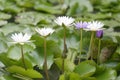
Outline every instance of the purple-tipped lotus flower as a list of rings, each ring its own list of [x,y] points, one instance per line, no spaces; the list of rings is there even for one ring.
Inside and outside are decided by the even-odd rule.
[[[103,30],[100,30],[96,32],[96,37],[98,38],[102,38],[103,36]]]
[[[87,28],[88,24],[89,23],[85,22],[79,21],[81,22],[78,22],[74,24],[76,28],[76,29]]]

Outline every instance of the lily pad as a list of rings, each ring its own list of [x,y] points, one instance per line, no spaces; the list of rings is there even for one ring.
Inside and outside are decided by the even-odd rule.
[[[0,19],[9,19],[13,16],[11,14],[7,14],[2,12],[0,12]]]
[[[24,68],[17,66],[10,66],[12,67],[8,67],[7,70],[12,73],[17,73],[31,78],[42,78],[42,75],[38,72],[32,69],[29,69],[25,70]]]
[[[108,69],[106,70],[100,74],[96,76],[96,79],[99,80],[115,80],[117,75],[116,71],[112,69]]]
[[[96,67],[86,62],[82,62],[76,66],[74,72],[78,73],[81,77],[87,77],[91,76],[95,73],[96,69]]]

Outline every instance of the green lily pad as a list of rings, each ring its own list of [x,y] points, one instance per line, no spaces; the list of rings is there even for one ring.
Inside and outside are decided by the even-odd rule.
[[[13,45],[15,46],[11,46],[8,51],[8,57],[12,59],[19,60],[21,57],[21,50],[20,45]],[[24,53],[28,53],[32,51],[35,47],[31,46],[32,45],[25,44],[23,47],[23,51]]]
[[[9,23],[5,25],[1,28],[1,32],[2,32],[6,35],[15,31],[19,31],[18,32],[22,31],[25,27],[19,25],[14,23]]]
[[[69,76],[70,80],[82,80],[79,75],[79,74],[73,72],[69,74]]]
[[[61,75],[60,76],[59,80],[84,80],[80,78],[79,74],[72,72],[68,73],[70,72],[66,73],[65,73]]]
[[[120,74],[116,79],[116,80],[120,80]]]
[[[4,41],[0,40],[0,53],[6,52],[8,47],[6,43]]]
[[[64,67],[65,71],[73,71],[75,67],[75,64],[71,61],[69,59],[65,59]],[[59,58],[55,59],[55,62],[60,69],[62,70],[62,58]]]
[[[43,21],[44,23],[48,23],[52,21],[51,20],[47,18],[50,17],[52,18],[54,16],[48,15],[44,15],[44,14],[33,11],[30,12],[27,12],[19,13],[16,18],[15,21],[16,22],[22,24],[27,24],[35,26],[39,23]]]
[[[9,19],[13,16],[10,14],[8,14],[0,12],[0,19]]]
[[[81,77],[87,77],[91,76],[95,73],[96,69],[96,67],[86,62],[82,62],[76,66],[74,72],[75,72],[79,74],[80,74]]]
[[[0,26],[2,26],[8,23],[8,22],[4,20],[0,20]]]
[[[100,74],[98,75],[96,75],[96,79],[99,80],[115,80],[117,75],[116,71],[111,69],[108,69],[106,70]]]
[[[33,3],[34,5],[34,0],[15,0],[18,5],[20,6],[29,8],[34,6]]]
[[[62,12],[62,11],[55,8],[55,7],[42,4],[38,4],[40,5],[35,5],[34,8],[39,11],[43,11],[51,14],[61,14]]]
[[[8,67],[7,70],[8,71],[12,73],[16,73],[19,74],[32,78],[42,78],[42,75],[38,72],[32,69],[29,69],[25,70],[24,68],[17,66],[10,66],[12,67]]]
[[[13,2],[11,1],[6,1],[2,3],[3,10],[7,12],[16,13],[18,13],[22,11],[24,9],[19,7]],[[5,4],[5,5],[4,6],[4,4]]]

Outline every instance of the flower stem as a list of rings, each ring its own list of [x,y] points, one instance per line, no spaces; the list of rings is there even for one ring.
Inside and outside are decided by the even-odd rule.
[[[47,67],[47,61],[46,48],[46,37],[44,37],[44,68],[46,76],[46,79],[49,80],[49,77]]]
[[[23,51],[23,45],[21,45],[21,52],[23,65],[25,69],[26,71],[27,69],[25,62]]]
[[[87,60],[88,60],[90,56],[91,58],[92,61],[92,57],[93,47],[94,41],[93,43],[94,37],[95,32],[93,31],[92,30],[91,37],[89,48],[87,56]]]
[[[64,73],[64,66],[66,55],[67,51],[66,38],[66,27],[64,25],[64,40],[63,38],[64,44],[64,48],[62,56],[62,73]]]
[[[98,47],[98,51],[97,60],[97,64],[99,64],[99,60],[100,52],[101,40],[100,38],[99,40]]]
[[[82,50],[82,33],[83,29],[80,29],[80,50],[79,59],[78,63],[80,63]]]

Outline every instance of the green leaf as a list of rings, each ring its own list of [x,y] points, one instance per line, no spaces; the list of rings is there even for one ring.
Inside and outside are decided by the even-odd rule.
[[[24,76],[20,74],[13,74],[12,76],[15,78],[22,80],[33,80],[33,79],[26,76]]]
[[[61,14],[62,12],[62,11],[57,9],[54,7],[42,4],[38,4],[40,5],[36,5],[33,7],[37,10],[46,12],[52,14]]]
[[[60,74],[59,80],[65,80],[64,74],[62,74],[61,76]]]
[[[110,3],[113,3],[118,1],[116,0],[105,0],[107,1],[101,0],[101,3],[104,5],[110,5]]]
[[[35,65],[33,66],[37,65],[42,69],[43,69],[44,59],[44,54],[42,49],[41,48],[37,48],[36,50],[30,53],[26,54],[24,55],[26,55],[26,59],[30,61],[32,64],[33,65]],[[49,53],[47,53],[47,68],[50,69],[50,68],[53,63],[53,54]]]
[[[120,37],[119,32],[114,32],[114,29],[112,28],[110,28],[104,31],[104,35],[105,37],[109,37],[114,41],[112,42],[117,42],[116,36]],[[113,23],[114,23],[114,22],[113,21]]]
[[[117,47],[116,53],[117,52],[120,56],[120,47]]]
[[[0,60],[6,67],[14,65],[18,65],[18,61],[13,60],[9,58],[8,58],[6,53],[2,53],[1,55],[0,53]]]
[[[107,69],[106,68],[105,66],[101,64],[102,65],[98,65],[96,66],[96,70],[95,74],[98,75],[96,74],[100,74]]]
[[[16,45],[12,46],[11,46],[8,51],[8,57],[12,59],[19,60],[21,57],[21,48],[19,44]],[[35,47],[28,44],[24,44],[26,45],[23,45],[23,51],[24,53],[28,53],[32,51],[33,51],[33,50]]]
[[[65,59],[67,59],[74,63],[74,62],[76,58],[77,52],[74,48],[72,49],[68,49],[67,58]]]
[[[103,23],[108,26],[113,28],[114,27],[119,26],[120,24],[118,21],[112,20],[104,20]]]
[[[71,79],[68,80],[82,80],[79,75],[79,74],[72,72],[69,74],[69,78]]]
[[[96,79],[99,80],[115,80],[117,75],[116,71],[111,69],[108,69],[106,70],[100,74],[96,76]]]
[[[19,7],[13,2],[6,1],[4,4],[7,4],[2,7],[4,7],[4,11],[14,13],[18,13],[22,11],[24,9]]]
[[[18,5],[24,7],[30,8],[34,6],[34,0],[15,0],[17,4]]]
[[[84,15],[87,17],[89,17],[93,19],[102,19],[111,18],[112,16],[112,14],[110,13],[105,13],[107,14],[103,13],[105,14],[101,13],[97,13],[95,14],[89,13],[85,13]],[[105,23],[105,25],[106,25],[106,24]]]
[[[82,80],[98,80],[94,77],[82,77]]]
[[[0,26],[6,25],[8,22],[4,20],[0,20]]]
[[[19,74],[32,78],[42,78],[42,75],[38,72],[32,69],[29,69],[25,70],[24,68],[17,66],[10,66],[12,67],[8,67],[7,70],[12,73],[16,73]]]
[[[26,24],[37,25],[38,21],[39,23],[41,19],[41,15],[36,12],[22,12],[24,13],[19,13],[16,18],[15,21],[16,22],[23,24]]]
[[[0,18],[1,20],[4,19],[2,20],[6,19],[10,19],[12,17],[11,14],[8,14],[0,12]]]
[[[120,74],[116,79],[116,80],[120,80]]]
[[[9,23],[5,25],[1,28],[1,31],[6,35],[12,32],[17,31],[22,31],[25,27],[19,25],[14,23]]]
[[[25,59],[24,60],[25,64],[27,68],[28,69],[32,69],[33,68],[32,64],[29,60]],[[22,58],[18,61],[18,65],[16,66],[20,66],[24,68],[24,67],[23,63]]]
[[[73,9],[71,8],[75,6],[72,6],[76,4],[77,5],[76,3],[78,3],[79,7],[78,5],[78,10],[77,10],[79,14],[79,9],[83,8],[82,9],[82,11],[86,9],[89,13],[90,12],[93,11],[93,7],[89,0],[70,0],[70,3],[69,1],[65,3],[69,5],[70,5],[70,9]]]
[[[48,16],[50,18],[54,17],[51,15],[47,15],[33,11],[28,11],[30,12],[23,12],[18,14],[15,20],[15,22],[22,24],[27,24],[35,26],[39,23],[43,21],[44,23],[48,23],[52,21],[49,19],[48,20]]]
[[[76,14],[79,6],[79,4],[77,2],[73,5],[72,5],[67,14],[68,15],[72,15]]]
[[[6,43],[4,41],[0,40],[0,53],[6,52],[8,47]]]
[[[43,46],[44,43],[43,38],[39,35],[33,35],[32,40],[35,40],[35,42],[34,42],[36,46],[36,50],[32,52],[32,53],[27,55],[28,59],[34,64],[37,64],[41,69],[43,67],[44,59],[44,44]],[[58,45],[55,41],[51,40],[47,40],[47,56],[48,70],[50,68],[53,63],[54,62],[53,57],[60,57],[61,53],[61,51]]]
[[[4,76],[0,76],[0,80],[19,80],[17,78],[13,77],[10,75],[2,75]]]
[[[20,47],[16,46],[13,46],[9,48],[8,53],[8,57],[12,59],[19,60],[21,58],[21,54]]]
[[[116,61],[109,61],[111,62],[107,62],[103,64],[105,67],[110,68],[117,70],[119,70],[120,68],[120,63]]]
[[[81,77],[87,77],[91,76],[95,73],[96,69],[96,67],[86,62],[82,62],[76,66],[74,72],[75,72],[79,74],[80,74]]]
[[[71,61],[69,59],[65,59],[65,64],[64,65],[65,71],[73,71],[75,67],[75,64]],[[60,69],[62,70],[62,58],[57,58],[56,57],[55,62]]]

